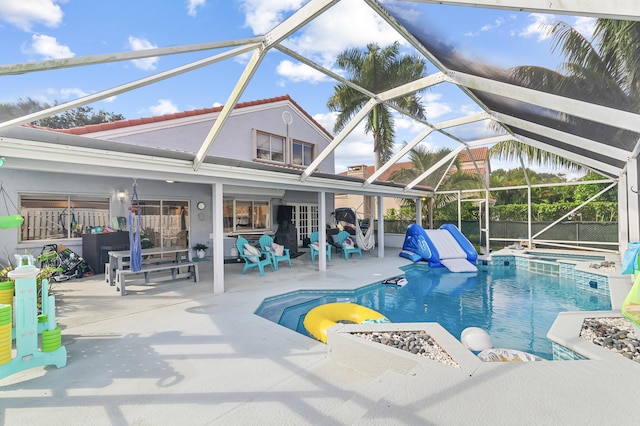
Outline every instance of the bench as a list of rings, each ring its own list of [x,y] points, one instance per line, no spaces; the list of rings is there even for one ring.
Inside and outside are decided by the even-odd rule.
[[[169,263],[145,264],[140,271],[132,271],[129,269],[116,270],[116,290],[119,290],[122,296],[126,294],[126,278],[131,275],[138,274],[144,274],[145,284],[149,283],[150,274],[153,272],[166,271],[170,271],[171,275],[167,277],[155,277],[157,281],[162,281],[173,280],[183,278],[192,278],[195,282],[199,282],[199,277],[198,262],[173,262]],[[187,272],[180,272],[180,268],[187,268]]]

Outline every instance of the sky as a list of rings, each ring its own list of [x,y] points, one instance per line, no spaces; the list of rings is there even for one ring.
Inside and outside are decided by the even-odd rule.
[[[1,61],[2,65],[211,42],[243,39],[265,34],[307,2],[300,0],[0,0],[0,19]],[[539,65],[556,70],[562,58],[552,51],[551,41],[546,32],[548,26],[561,19],[590,37],[595,19],[475,8],[402,2],[412,6],[424,25],[465,55],[505,68],[520,65]],[[50,103],[62,103],[139,79],[219,53],[227,49],[192,53],[15,75],[5,75],[0,78],[0,103],[11,103],[28,98]],[[246,54],[89,105],[92,109],[122,114],[128,119],[158,115],[224,104],[250,57]],[[361,0],[342,0],[319,18],[300,29],[285,41],[287,47],[342,75],[347,75],[335,65],[336,55],[348,48],[362,48],[373,41],[384,47],[398,40],[404,53],[414,53],[406,42]],[[288,95],[328,130],[332,132],[336,114],[325,106],[337,82],[277,51],[270,51],[242,96],[240,102]],[[436,123],[480,111],[478,106],[452,85],[439,84],[420,94],[429,122]],[[374,164],[371,136],[360,126],[335,150],[336,172],[344,171],[348,165]],[[422,125],[399,115],[395,117],[397,147],[411,140],[423,129]],[[435,132],[423,142],[430,148],[454,147],[458,144]],[[459,130],[466,140],[485,137],[486,131],[481,124],[465,126]],[[492,168],[510,168],[518,165],[492,161]],[[427,74],[438,72],[437,68],[428,62]],[[381,5],[396,3],[391,0],[380,0]]]

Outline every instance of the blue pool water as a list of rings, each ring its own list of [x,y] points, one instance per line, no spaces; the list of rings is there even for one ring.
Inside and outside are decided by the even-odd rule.
[[[255,313],[302,334],[308,335],[303,325],[304,317],[309,310],[322,304],[340,301],[346,301],[363,305],[382,313],[395,323],[406,322],[438,322],[457,339],[465,328],[473,326],[483,328],[491,335],[494,346],[525,351],[552,360],[552,343],[545,337],[559,312],[586,310],[611,310],[610,301],[607,296],[576,289],[574,280],[538,274],[512,268],[496,268],[476,273],[451,273],[441,268],[430,269],[415,267],[404,272],[408,283],[402,287],[377,283],[351,291],[322,291],[304,290],[266,299]]]

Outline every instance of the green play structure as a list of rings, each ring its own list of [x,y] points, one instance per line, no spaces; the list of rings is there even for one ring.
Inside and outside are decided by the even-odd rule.
[[[7,298],[0,298],[0,379],[20,371],[39,366],[54,365],[59,368],[64,367],[67,361],[66,348],[61,345],[61,335],[60,328],[56,325],[55,312],[55,297],[48,294],[48,282],[44,279],[42,283],[41,313],[38,314],[37,300],[38,296],[36,278],[40,270],[34,266],[35,260],[32,255],[15,255],[15,262],[18,266],[7,274],[15,283],[8,282],[0,283],[0,292],[15,292],[13,304],[9,304]]]

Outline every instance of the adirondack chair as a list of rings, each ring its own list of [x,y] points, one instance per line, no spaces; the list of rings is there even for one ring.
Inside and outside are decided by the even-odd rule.
[[[268,264],[273,272],[274,270],[270,255],[262,259],[260,258],[261,252],[256,249],[257,253],[252,253],[248,252],[245,247],[248,243],[246,239],[242,237],[238,237],[236,242],[236,246],[238,250],[240,257],[245,261],[245,265],[243,269],[242,274],[244,274],[248,269],[252,269],[258,267],[261,276],[264,276],[264,266]]]
[[[319,234],[316,230],[316,232],[312,232],[309,236],[310,243],[308,246],[310,249],[312,264],[314,264],[315,257],[319,255],[319,250],[314,247],[318,247],[319,238]],[[331,246],[327,242],[326,249],[327,260],[331,262]]]
[[[277,256],[273,247],[273,238],[268,235],[262,235],[259,240],[260,247],[262,252],[267,254],[270,258],[274,268],[277,272],[278,268],[278,263],[281,261],[288,261],[290,269],[292,266],[290,255],[290,251],[288,248],[284,248],[283,255]]]
[[[353,245],[349,244],[349,240],[348,239],[352,236],[346,231],[340,231],[337,237],[338,241],[341,246],[346,260],[348,260],[350,254],[357,253],[361,256],[359,257],[362,258],[362,252],[361,248],[356,246],[355,243]],[[350,239],[353,240],[353,238]]]

